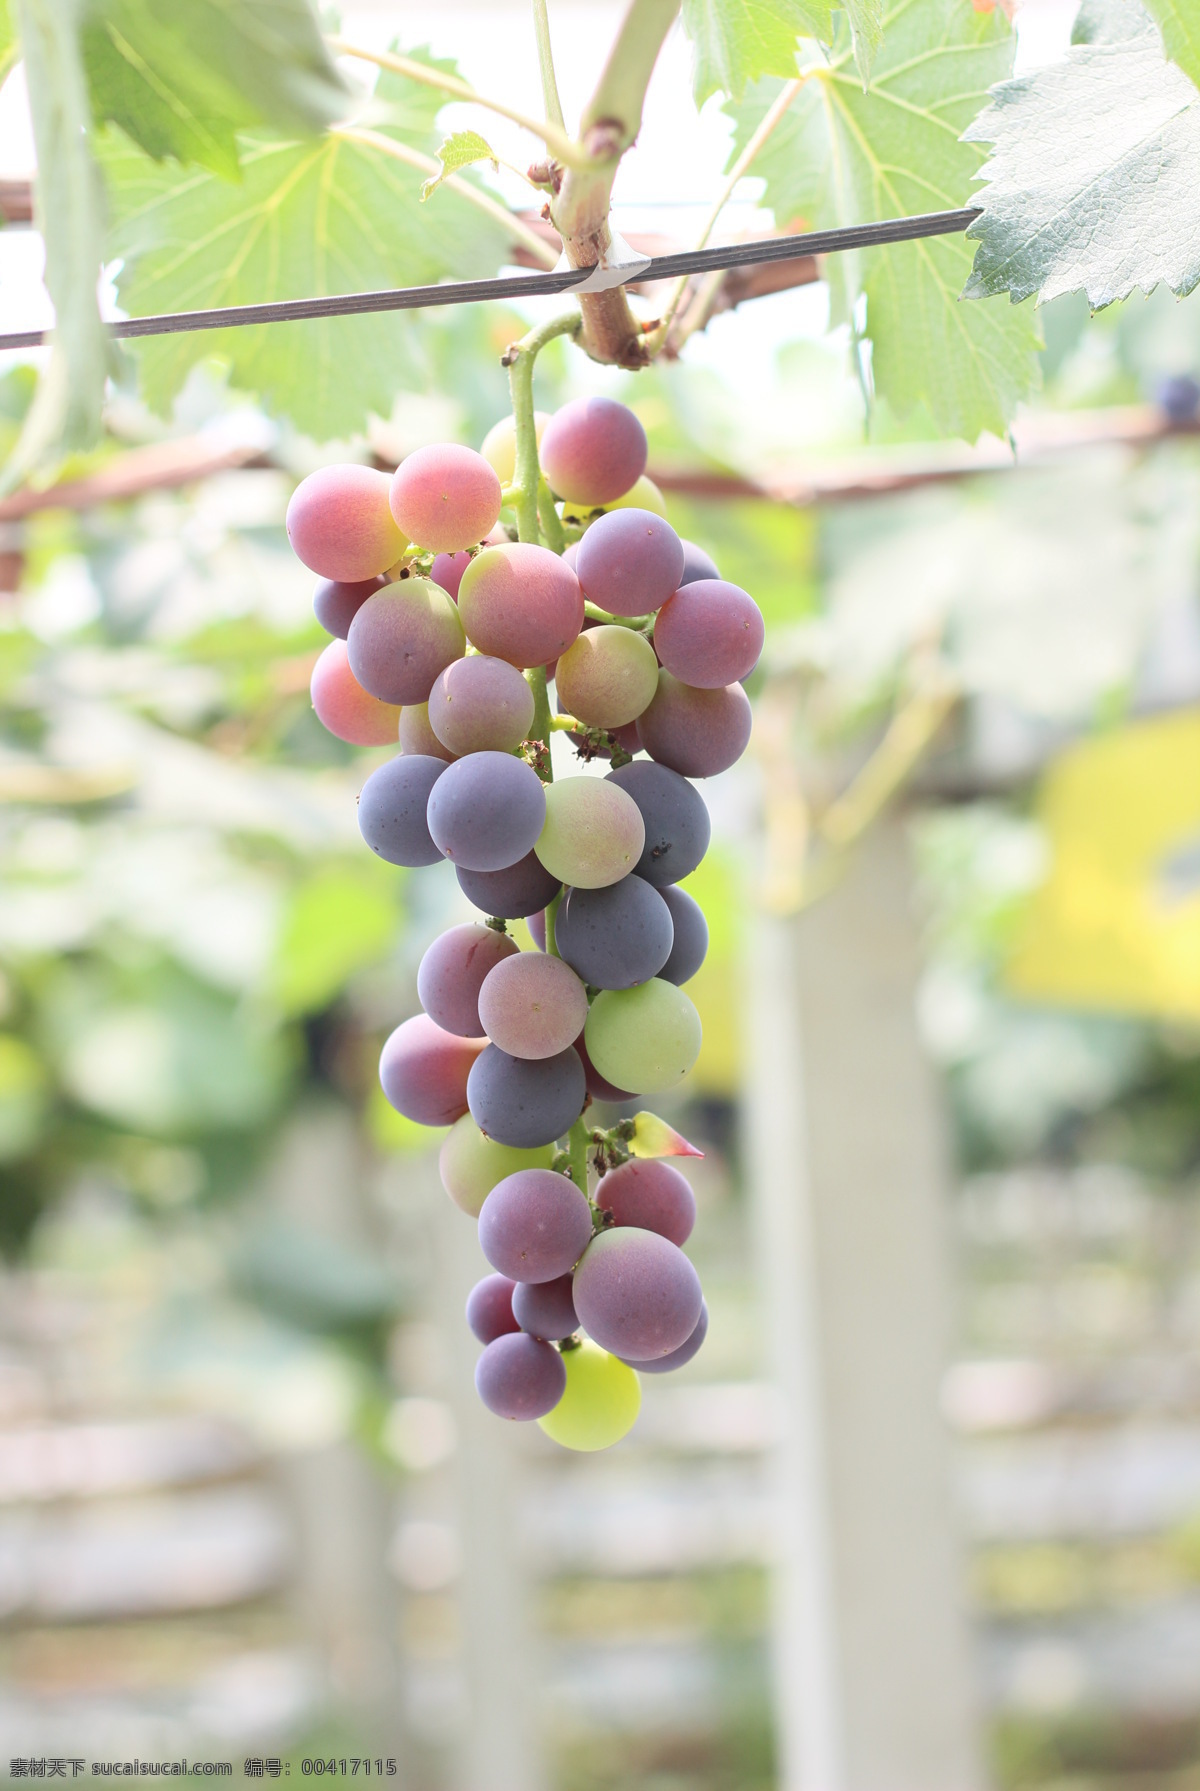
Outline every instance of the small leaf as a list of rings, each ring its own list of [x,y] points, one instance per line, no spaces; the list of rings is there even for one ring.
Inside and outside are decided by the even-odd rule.
[[[796,76],[798,39],[803,35],[828,43],[833,35],[833,0],[727,0],[683,0],[682,22],[694,48],[694,96],[698,106],[718,90],[738,100],[748,83],[764,75]],[[858,0],[868,10],[871,0]]]
[[[632,1134],[626,1142],[628,1153],[637,1158],[647,1159],[674,1156],[703,1157],[704,1152],[690,1143],[658,1116],[645,1110],[636,1114],[632,1121]]]
[[[474,131],[462,130],[445,139],[436,153],[441,165],[441,173],[423,182],[420,195],[422,202],[427,200],[447,176],[466,166],[483,161],[490,161],[494,169],[498,169],[497,157],[487,141]]]

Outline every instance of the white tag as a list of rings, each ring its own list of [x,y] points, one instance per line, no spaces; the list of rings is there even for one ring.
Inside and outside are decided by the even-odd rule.
[[[636,251],[614,230],[608,250],[583,280],[569,289],[571,293],[598,292],[621,286],[638,278],[650,264],[651,257]],[[564,252],[553,272],[572,271]]]

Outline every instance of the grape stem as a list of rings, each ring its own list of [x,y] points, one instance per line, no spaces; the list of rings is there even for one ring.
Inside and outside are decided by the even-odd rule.
[[[533,373],[537,355],[546,344],[560,335],[578,335],[582,322],[579,311],[573,310],[548,321],[509,346],[501,360],[508,370],[515,436],[515,466],[507,500],[517,517],[519,542],[538,544],[539,538],[538,498],[541,481],[533,397]]]
[[[582,1117],[576,1121],[568,1135],[568,1174],[577,1187],[590,1200],[588,1189],[588,1164],[589,1130]]]
[[[533,16],[538,52],[545,113],[548,124],[565,134],[565,122],[555,74],[550,35],[546,0],[533,0]]]

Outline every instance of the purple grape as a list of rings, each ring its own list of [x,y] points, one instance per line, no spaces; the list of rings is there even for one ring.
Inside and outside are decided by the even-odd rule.
[[[466,870],[492,872],[513,866],[531,850],[542,832],[546,815],[546,799],[541,781],[528,763],[499,751],[474,752],[444,768],[430,796],[427,814],[430,835],[444,855]]]
[[[764,617],[752,597],[738,587],[718,579],[698,580],[676,591],[659,611],[654,628],[654,647],[664,668],[689,686],[717,690],[747,677],[757,665],[765,639]]]
[[[660,890],[690,874],[702,861],[710,840],[711,825],[705,801],[685,778],[661,763],[638,761],[620,767],[608,774],[606,781],[618,784],[636,803],[644,821],[646,842],[635,873]]]
[[[358,799],[358,822],[363,838],[373,851],[390,863],[416,868],[438,862],[442,855],[431,836],[426,818],[429,799],[436,783],[448,767],[442,759],[422,755],[401,753],[374,771],[363,786]]]
[[[611,1353],[635,1363],[666,1356],[687,1341],[699,1320],[702,1304],[701,1287],[693,1265],[674,1243],[649,1230],[621,1227],[598,1233],[587,1249],[574,1275],[574,1303],[582,1325],[595,1342]]]
[[[514,1319],[522,1330],[547,1341],[556,1342],[573,1335],[580,1325],[572,1299],[572,1276],[568,1273],[548,1282],[516,1284],[512,1297],[511,1308]]]
[[[494,1142],[532,1149],[564,1137],[583,1109],[587,1091],[582,1062],[571,1046],[552,1057],[534,1061],[513,1057],[490,1043],[473,1067],[467,1088],[468,1106],[480,1130]]]
[[[451,751],[437,738],[429,724],[427,703],[404,705],[400,710],[398,735],[401,751],[406,754],[440,758],[445,763],[451,763],[457,755]]]
[[[604,397],[579,398],[561,407],[548,421],[540,446],[541,464],[550,485],[559,497],[574,503],[596,506],[610,503],[628,492],[645,471],[648,449],[645,431],[635,414],[624,405]]]
[[[546,948],[547,932],[546,909],[544,908],[526,917],[528,928],[535,945],[539,951],[545,952]]]
[[[701,579],[718,579],[720,575],[715,562],[704,550],[686,539],[682,539],[685,563],[683,575],[679,581],[680,587]]]
[[[424,1011],[444,1030],[462,1037],[479,1038],[488,1031],[479,1018],[479,992],[487,975],[504,959],[518,953],[517,943],[507,935],[478,923],[467,923],[449,929],[434,940],[421,959],[417,974],[417,993]]]
[[[696,1215],[695,1197],[688,1182],[678,1169],[660,1159],[643,1160],[632,1158],[602,1177],[596,1196],[596,1205],[602,1210],[611,1212],[614,1225],[655,1232],[681,1248],[685,1244],[694,1227]]]
[[[387,584],[364,602],[353,619],[346,639],[350,667],[360,685],[381,701],[402,704],[426,702],[435,679],[447,665],[463,657],[467,640],[454,602],[437,586],[425,578],[409,577]]]
[[[493,1414],[510,1420],[529,1421],[545,1416],[560,1402],[566,1386],[566,1371],[561,1354],[549,1344],[518,1331],[515,1335],[500,1336],[488,1344],[476,1364],[475,1383],[480,1399]]]
[[[583,1193],[566,1177],[548,1169],[525,1169],[506,1177],[489,1193],[482,1206],[478,1222],[480,1247],[493,1268],[517,1282],[550,1282],[570,1272],[586,1250],[592,1235],[591,1210]]]
[[[436,736],[457,756],[491,749],[508,753],[525,741],[534,721],[534,697],[531,687],[517,669],[504,660],[476,654],[452,663],[439,673],[428,696],[429,723]]]
[[[703,1344],[707,1335],[709,1320],[707,1304],[702,1300],[701,1314],[693,1332],[683,1344],[667,1355],[652,1361],[642,1360],[626,1364],[640,1373],[665,1373],[674,1371],[692,1360]]]
[[[456,875],[461,889],[474,906],[490,916],[507,919],[526,918],[543,910],[562,886],[545,868],[534,852],[530,851],[513,865],[491,872],[470,871],[458,866]]]
[[[467,1088],[470,1070],[487,1044],[483,1038],[468,1040],[445,1032],[423,1013],[401,1023],[386,1040],[380,1056],[379,1075],[385,1097],[396,1110],[415,1123],[428,1126],[450,1126],[468,1110]]]
[[[320,581],[314,590],[313,607],[317,621],[332,636],[345,639],[354,616],[368,598],[383,587],[384,581],[379,577],[362,581],[347,583],[326,579]]]
[[[741,757],[750,738],[752,723],[751,707],[743,687],[736,683],[718,690],[698,689],[681,682],[663,669],[653,702],[638,720],[639,737],[651,758],[686,777],[709,777],[729,768]]]
[[[478,1009],[483,1031],[504,1053],[534,1062],[551,1058],[570,1047],[587,1020],[588,1006],[587,991],[573,969],[559,957],[546,956],[539,952],[515,952],[490,971],[479,993]]]
[[[672,951],[673,931],[670,913],[659,891],[635,874],[598,890],[568,888],[557,911],[555,933],[559,955],[585,983],[599,989],[627,989],[660,974]]]
[[[452,553],[439,553],[434,559],[430,574],[433,582],[439,585],[456,602],[463,573],[470,562],[472,556],[467,550],[460,550]]]
[[[642,616],[658,609],[678,590],[685,567],[684,547],[676,533],[663,518],[647,510],[630,508],[610,511],[593,523],[579,544],[576,569],[585,597],[612,615]]]
[[[1161,379],[1156,388],[1156,400],[1172,424],[1181,426],[1194,421],[1200,408],[1200,382],[1190,374],[1175,374]]]
[[[686,891],[673,884],[660,892],[670,911],[674,930],[674,940],[670,956],[658,973],[662,979],[680,986],[687,983],[701,967],[707,954],[709,935],[706,919],[700,906]]]
[[[478,1341],[487,1345],[500,1336],[521,1330],[513,1311],[512,1298],[516,1284],[510,1277],[494,1273],[485,1277],[474,1286],[466,1301],[466,1317],[469,1328]]]

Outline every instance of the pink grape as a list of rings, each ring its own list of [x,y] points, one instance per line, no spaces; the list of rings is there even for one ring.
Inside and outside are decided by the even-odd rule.
[[[436,757],[449,764],[457,756],[439,740],[429,723],[427,703],[404,704],[401,710],[398,727],[398,737],[402,754]]]
[[[344,583],[364,581],[387,571],[403,554],[408,544],[388,505],[388,477],[384,473],[357,463],[322,467],[302,480],[293,493],[286,512],[286,530],[296,557],[322,577]]]
[[[321,626],[331,635],[345,639],[354,616],[367,598],[383,587],[384,582],[380,577],[348,584],[323,578],[314,590],[313,605],[314,613]]]
[[[667,1355],[652,1361],[639,1361],[627,1364],[636,1368],[639,1373],[663,1373],[672,1372],[692,1360],[704,1343],[708,1332],[709,1316],[706,1302],[702,1301],[700,1317],[693,1331],[686,1341]]]
[[[528,736],[533,723],[535,707],[532,689],[518,670],[505,660],[477,654],[453,662],[439,674],[429,695],[428,711],[430,726],[441,741],[457,755],[489,750],[508,752],[519,746]]]
[[[661,1159],[645,1160],[631,1158],[602,1177],[595,1202],[602,1211],[609,1211],[616,1226],[635,1227],[657,1233],[681,1248],[695,1227],[696,1201],[690,1185],[678,1169]]]
[[[336,638],[322,652],[313,668],[310,689],[313,708],[319,720],[328,731],[344,741],[361,746],[377,746],[391,743],[397,736],[400,713],[399,706],[382,702],[360,687],[350,668],[346,643]]]
[[[457,600],[461,578],[472,557],[468,551],[460,550],[453,553],[442,553],[435,556],[430,573],[432,580],[448,593],[452,599]]]
[[[484,1405],[496,1416],[515,1421],[530,1421],[547,1415],[560,1402],[566,1387],[566,1370],[562,1355],[547,1343],[519,1331],[516,1335],[503,1335],[488,1344],[479,1358],[475,1372],[476,1389]]]
[[[513,543],[484,549],[465,571],[459,589],[459,609],[469,640],[481,653],[500,658],[521,669],[545,665],[563,653],[579,635],[584,621],[584,599],[575,573],[552,551],[532,544]]]
[[[571,1336],[580,1327],[572,1297],[572,1278],[569,1273],[552,1281],[539,1283],[515,1283],[510,1303],[513,1316],[520,1329],[546,1341],[555,1342]]]
[[[390,1104],[405,1117],[421,1125],[438,1126],[451,1125],[468,1110],[467,1083],[470,1070],[487,1045],[486,1039],[463,1039],[444,1031],[423,1013],[400,1024],[385,1041],[378,1070],[383,1091]]]
[[[574,1272],[573,1298],[580,1321],[594,1341],[621,1358],[635,1362],[663,1357],[681,1346],[691,1336],[700,1317],[703,1298],[695,1268],[679,1248],[658,1233],[633,1227],[618,1227],[599,1233],[591,1242]]]
[[[638,418],[625,406],[606,397],[574,399],[552,415],[541,442],[541,464],[550,486],[561,499],[593,506],[611,503],[630,489],[645,470],[648,448],[645,432]]]
[[[478,1341],[486,1345],[503,1335],[515,1333],[522,1329],[515,1317],[512,1306],[512,1295],[517,1284],[508,1277],[495,1273],[482,1278],[472,1289],[466,1301],[466,1315],[468,1326]]]
[[[700,579],[677,590],[659,611],[654,628],[654,648],[669,673],[690,686],[715,690],[736,683],[755,669],[766,637],[762,615],[755,601],[739,587],[717,579]]]
[[[489,1030],[480,1022],[479,993],[487,977],[505,959],[519,953],[516,943],[506,934],[478,923],[466,923],[449,929],[434,940],[422,957],[417,974],[417,994],[426,1013],[445,1031],[475,1040]]]
[[[717,689],[699,689],[680,682],[664,669],[660,674],[655,697],[637,723],[642,744],[653,759],[686,777],[709,777],[727,769],[741,757],[750,738],[752,720],[750,703],[740,683]]]
[[[586,598],[611,614],[637,617],[657,610],[678,590],[686,565],[681,539],[664,519],[644,509],[616,509],[600,517],[589,529],[579,544],[576,570]]]
[[[458,444],[433,444],[416,450],[402,461],[391,481],[390,504],[395,521],[414,544],[436,552],[456,552],[481,542],[497,522],[501,506],[501,484],[493,469],[479,453]]]
[[[478,1010],[483,1032],[503,1051],[517,1058],[537,1060],[553,1057],[570,1046],[583,1028],[588,1012],[587,990],[574,971],[563,960],[535,953],[508,954],[489,971],[479,991]]]
[[[393,582],[366,600],[353,619],[347,638],[349,661],[357,681],[379,700],[400,705],[427,702],[434,680],[446,666],[463,657],[466,637],[455,605],[439,586],[424,578],[412,577]]]
[[[549,1169],[520,1170],[498,1183],[485,1199],[479,1215],[479,1241],[484,1254],[493,1268],[519,1282],[547,1282],[571,1271],[588,1246],[592,1235],[592,1213],[584,1194],[566,1177]]]

